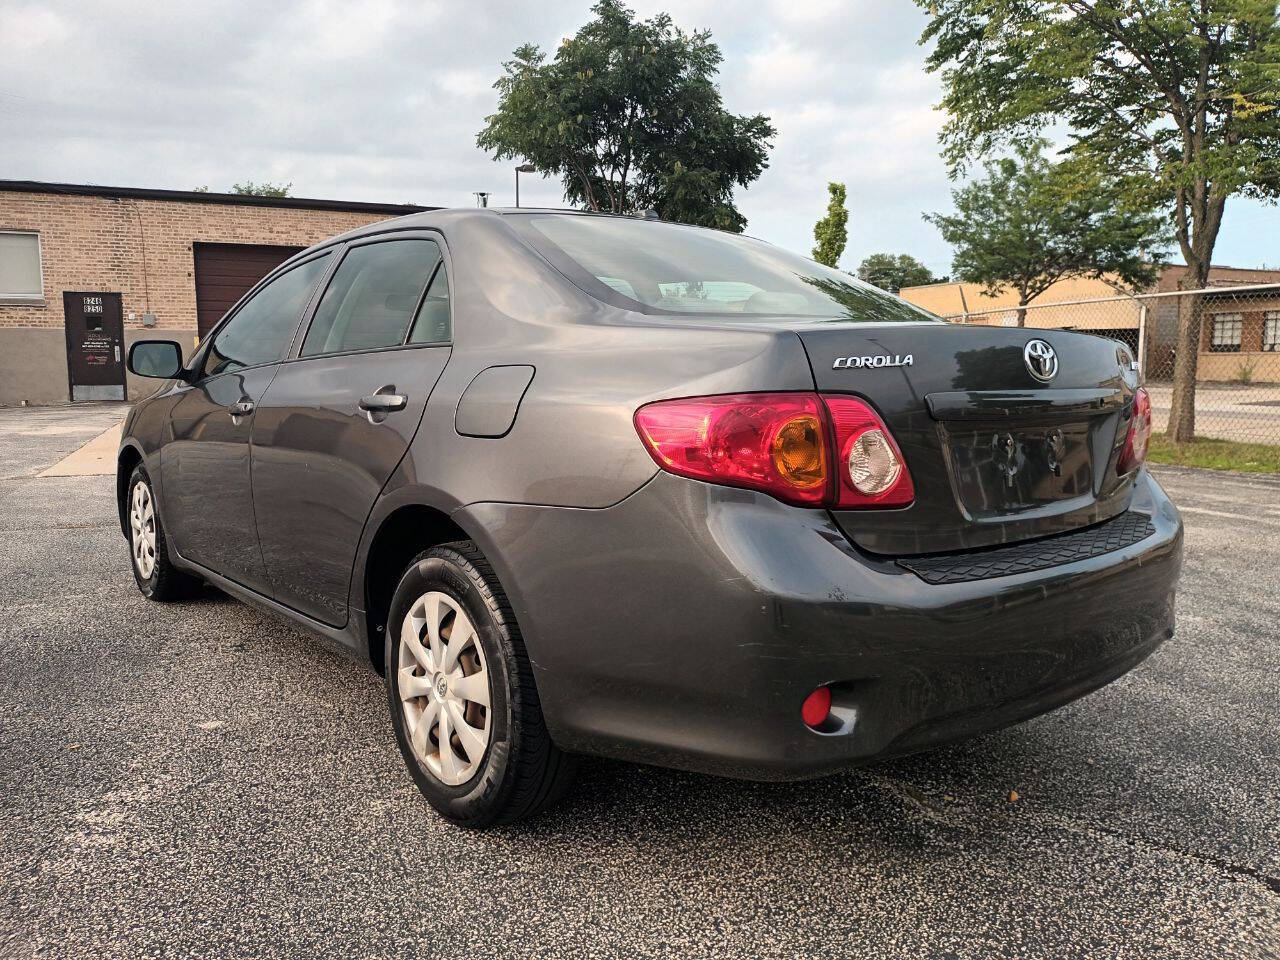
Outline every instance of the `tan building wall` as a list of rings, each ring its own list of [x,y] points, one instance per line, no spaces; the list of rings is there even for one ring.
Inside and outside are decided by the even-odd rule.
[[[1018,295],[1015,291],[1005,290],[990,296],[980,284],[949,282],[903,288],[898,294],[910,302],[943,317],[959,317],[967,313],[982,313],[968,320],[974,324],[1002,326],[1017,318]],[[1137,328],[1138,311],[1130,302],[1100,304],[1086,313],[1071,310],[1040,307],[1027,313],[1026,326],[1038,328],[1116,329]],[[1114,297],[1119,293],[1116,285],[1100,279],[1068,278],[1055,283],[1031,302],[1037,304]]]
[[[0,185],[0,231],[31,231],[39,233],[44,300],[28,303],[0,302],[0,404],[68,402],[68,382],[63,311],[63,291],[119,292],[122,296],[126,342],[153,337],[179,340],[189,352],[195,341],[196,317],[193,242],[279,245],[304,247],[359,226],[418,209],[406,206],[350,204],[370,209],[324,209],[324,201],[293,201],[315,206],[274,205],[263,197],[252,205],[205,200],[181,200],[9,190]],[[146,394],[154,383],[128,376],[127,390],[130,400]],[[142,316],[150,311],[157,319],[154,327],[143,327]]]
[[[1280,351],[1263,351],[1263,337],[1265,320],[1268,313],[1280,314],[1280,294],[1266,297],[1246,294],[1235,297],[1225,294],[1214,294],[1204,299],[1200,351],[1197,363],[1197,379],[1203,381],[1239,381],[1246,370],[1252,382],[1280,382]],[[1214,319],[1218,314],[1239,315],[1242,321],[1240,350],[1231,352],[1213,352],[1211,348]]]

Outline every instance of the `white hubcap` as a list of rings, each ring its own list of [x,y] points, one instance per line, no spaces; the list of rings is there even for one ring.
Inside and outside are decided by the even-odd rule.
[[[156,534],[154,506],[148,485],[140,480],[133,488],[130,507],[131,545],[135,566],[143,579],[148,579],[154,570],[156,559]]]
[[[464,784],[477,773],[490,740],[490,691],[485,659],[473,626],[461,606],[441,591],[424,593],[411,607],[402,624],[397,669],[397,684],[407,732],[415,755],[436,778],[449,785]]]

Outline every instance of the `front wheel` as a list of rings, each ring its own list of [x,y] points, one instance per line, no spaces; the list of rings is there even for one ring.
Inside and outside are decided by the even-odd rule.
[[[417,557],[404,573],[393,598],[388,623],[392,635],[387,646],[387,689],[393,726],[402,757],[419,788],[437,811],[456,824],[477,828],[512,822],[538,812],[556,799],[571,780],[571,759],[552,743],[545,726],[528,658],[510,606],[486,559],[470,540],[432,548]]]
[[[129,540],[133,573],[139,589],[147,599],[163,602],[187,599],[199,591],[200,581],[174,567],[169,559],[168,542],[160,519],[150,478],[143,466],[139,463],[130,476],[128,491]]]

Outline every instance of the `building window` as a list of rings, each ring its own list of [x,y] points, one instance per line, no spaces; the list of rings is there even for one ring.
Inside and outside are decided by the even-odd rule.
[[[1280,311],[1269,311],[1265,314],[1262,347],[1263,351],[1280,351]]]
[[[43,299],[39,234],[32,232],[18,232],[0,231],[0,299],[37,301]]]
[[[1243,325],[1242,315],[1238,313],[1224,313],[1213,316],[1212,336],[1210,348],[1211,352],[1239,352],[1241,348],[1242,333]]]

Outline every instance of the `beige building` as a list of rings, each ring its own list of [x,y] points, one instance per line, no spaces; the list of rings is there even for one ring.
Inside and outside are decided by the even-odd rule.
[[[0,180],[0,405],[61,403],[81,399],[127,399],[139,396],[145,385],[124,371],[124,354],[135,339],[155,337],[179,340],[188,351],[238,298],[271,269],[297,251],[329,237],[372,222],[425,209],[417,206]]]
[[[1018,296],[1017,291],[1005,290],[993,295],[987,293],[981,284],[948,282],[903,288],[899,293],[903,298],[942,317],[953,319],[967,318],[966,322],[987,325],[1011,325],[1016,323]],[[1129,302],[1118,302],[1113,304],[1100,304],[1086,315],[1075,315],[1066,308],[1039,307],[1027,313],[1026,326],[1042,328],[1071,327],[1092,330],[1120,330],[1137,328],[1137,309]],[[1050,303],[1114,297],[1123,292],[1122,288],[1104,279],[1068,278],[1055,283],[1031,302],[1040,305]]]
[[[1223,289],[1202,298],[1201,355],[1197,363],[1198,379],[1209,381],[1239,380],[1242,366],[1248,368],[1254,380],[1280,381],[1280,297],[1264,291],[1234,293],[1236,287],[1280,283],[1280,270],[1246,269],[1214,266],[1210,271],[1209,286]],[[1179,297],[1151,297],[1141,301],[1130,299],[1121,285],[1106,279],[1072,278],[1056,282],[1031,303],[1037,305],[1026,312],[1026,328],[1080,330],[1124,341],[1136,351],[1143,302],[1147,305],[1146,367],[1148,377],[1165,378],[1172,372]],[[1012,290],[989,296],[980,284],[952,282],[903,288],[900,296],[944,318],[985,325],[1016,325],[1019,296]],[[1144,293],[1166,293],[1178,290],[1185,266],[1165,266],[1157,283]]]

